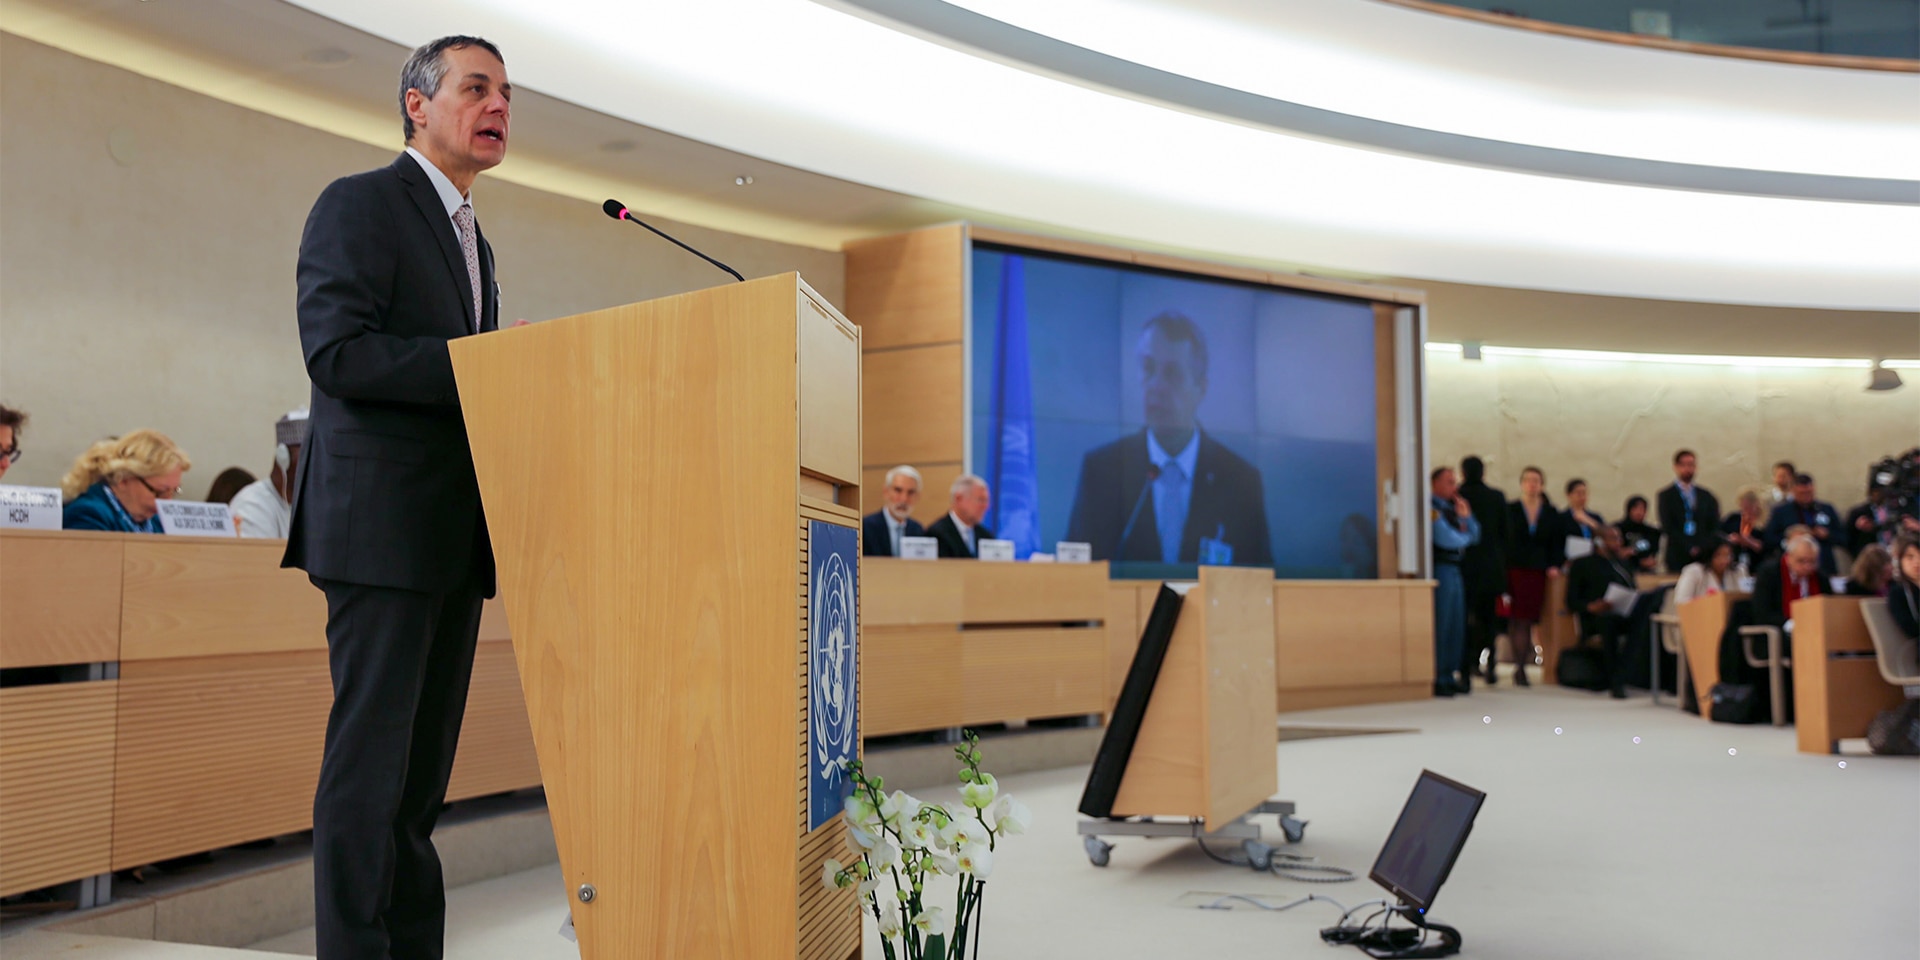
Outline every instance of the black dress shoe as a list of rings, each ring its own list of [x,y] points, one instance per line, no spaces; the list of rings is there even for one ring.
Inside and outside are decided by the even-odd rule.
[[[1455,689],[1451,683],[1444,681],[1435,681],[1433,688],[1435,697],[1452,698],[1455,694]]]
[[[1610,697],[1613,699],[1626,699],[1628,695],[1624,689],[1620,687],[1615,687],[1610,690]]]

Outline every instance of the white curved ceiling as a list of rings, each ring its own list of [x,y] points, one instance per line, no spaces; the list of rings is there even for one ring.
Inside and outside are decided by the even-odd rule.
[[[299,0],[302,6],[407,45],[453,31],[483,33],[503,46],[514,82],[620,117],[779,162],[928,199],[1083,231],[1218,254],[1462,282],[1644,297],[1865,309],[1920,309],[1920,205],[1823,201],[1658,188],[1511,172],[1332,143],[1145,102],[954,49],[806,0],[705,0],[699,3],[616,0],[546,0],[537,7],[508,0]],[[1409,97],[1400,119],[1566,148],[1583,123],[1529,123],[1515,96],[1548,117],[1563,99],[1571,112],[1696,114],[1721,132],[1683,142],[1661,134],[1620,141],[1618,156],[1727,163],[1816,175],[1912,177],[1912,163],[1886,162],[1879,155],[1911,156],[1913,125],[1885,121],[1893,93],[1915,102],[1916,79],[1643,51],[1613,67],[1583,49],[1601,44],[1450,21],[1434,34],[1467,60],[1448,68],[1433,55],[1388,59],[1398,71],[1423,70],[1486,104],[1481,112],[1417,113],[1420,98]],[[1422,15],[1361,0],[1320,0],[1320,22],[1337,24],[1344,10],[1367,36],[1382,10],[1410,18]],[[1585,61],[1566,82],[1501,93],[1501,71]],[[1862,76],[1879,92],[1823,121],[1815,105]],[[1662,82],[1693,82],[1692,95],[1662,107],[1649,99]],[[1818,93],[1795,101],[1773,96],[1798,76]],[[1769,147],[1775,127],[1797,131],[1793,151]],[[1510,47],[1511,67],[1489,68],[1490,45]],[[1685,81],[1683,74],[1725,67],[1733,79]],[[1114,1],[1104,11],[1154,11],[1155,3]],[[1254,84],[1255,73],[1213,73],[1211,80]],[[1664,75],[1639,57],[1685,60]],[[1275,87],[1270,91],[1311,100],[1314,90]],[[1608,106],[1610,89],[1642,107]],[[1745,112],[1735,102],[1744,87],[1757,93]],[[1420,81],[1402,76],[1377,98]],[[1353,96],[1335,103],[1349,111],[1366,105]],[[1090,33],[1078,38],[1089,46],[1113,41]],[[1243,4],[1209,0],[1215,13]],[[1830,136],[1840,147],[1800,144]]]

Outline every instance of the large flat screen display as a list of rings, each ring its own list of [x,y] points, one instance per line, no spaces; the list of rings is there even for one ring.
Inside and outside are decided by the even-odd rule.
[[[984,523],[1024,558],[1064,540],[1090,542],[1094,558],[1115,561],[1115,576],[1171,576],[1200,564],[1270,566],[1283,578],[1371,578],[1377,576],[1377,509],[1374,315],[1369,303],[1199,276],[978,244],[972,252],[970,340],[970,467],[992,486],[992,507]]]

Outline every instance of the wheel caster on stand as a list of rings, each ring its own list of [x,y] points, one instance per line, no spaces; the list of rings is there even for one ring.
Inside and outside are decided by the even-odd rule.
[[[1279,824],[1288,843],[1301,843],[1309,822],[1290,815],[1282,815],[1279,819]]]
[[[1113,845],[1095,836],[1085,836],[1082,842],[1091,864],[1096,867],[1107,867],[1110,861],[1110,855]]]

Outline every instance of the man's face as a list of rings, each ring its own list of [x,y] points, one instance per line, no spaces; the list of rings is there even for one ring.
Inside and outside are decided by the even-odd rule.
[[[1776,487],[1783,489],[1788,488],[1791,484],[1793,476],[1793,472],[1787,468],[1783,467],[1776,467],[1773,472],[1774,480]]]
[[[482,47],[474,46],[446,50],[441,56],[448,68],[438,91],[428,98],[422,91],[408,91],[408,111],[415,125],[415,143],[425,140],[425,152],[454,167],[475,173],[494,167],[505,158],[509,133],[511,89],[503,63]]]
[[[14,429],[10,426],[0,425],[0,477],[4,477],[11,464],[15,441]]]
[[[1796,504],[1804,507],[1811,506],[1815,500],[1815,489],[1813,484],[1794,484],[1793,489],[1793,498]]]
[[[1206,386],[1205,374],[1198,370],[1192,342],[1171,340],[1157,327],[1143,332],[1138,345],[1138,356],[1142,371],[1145,419],[1151,428],[1191,429],[1195,426],[1198,407],[1204,398]]]
[[[990,495],[986,486],[982,483],[952,498],[951,510],[954,515],[969,526],[978,525],[990,507]]]
[[[1789,551],[1787,555],[1787,562],[1790,573],[1795,577],[1806,578],[1814,576],[1817,572],[1819,563],[1819,554],[1817,548],[1807,547]]]
[[[1677,459],[1674,465],[1674,471],[1677,478],[1682,482],[1689,483],[1693,481],[1696,470],[1696,458],[1692,455],[1686,455]]]
[[[886,484],[884,494],[886,511],[896,520],[902,520],[909,516],[919,497],[920,487],[919,482],[906,474],[899,474]]]
[[[1456,495],[1458,486],[1456,477],[1452,470],[1444,470],[1432,481],[1432,489],[1435,496],[1444,500],[1451,501]]]
[[[1601,527],[1599,535],[1599,540],[1603,555],[1610,557],[1617,557],[1623,554],[1623,540],[1619,532],[1614,527]]]

